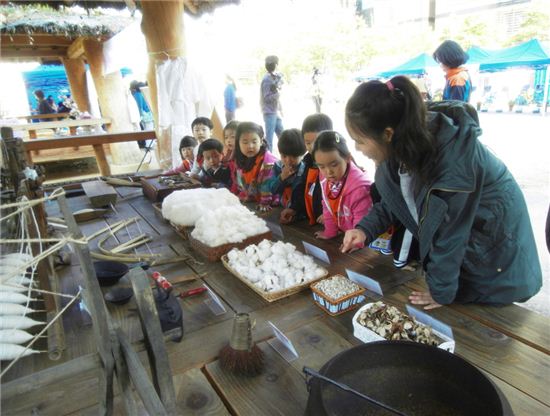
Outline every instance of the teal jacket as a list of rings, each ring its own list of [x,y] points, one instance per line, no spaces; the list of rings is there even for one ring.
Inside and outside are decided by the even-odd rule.
[[[432,298],[440,304],[475,302],[481,303],[502,304],[525,301],[538,292],[542,284],[542,274],[529,216],[522,192],[507,167],[477,140],[481,132],[475,110],[467,104],[455,101],[429,104],[428,125],[437,142],[438,152],[433,181],[416,191],[415,200],[419,219],[418,224],[412,217],[401,193],[398,174],[390,170],[388,162],[382,163],[376,172],[375,181],[382,199],[357,226],[367,234],[367,243],[374,240],[397,218],[419,241],[421,259]]]

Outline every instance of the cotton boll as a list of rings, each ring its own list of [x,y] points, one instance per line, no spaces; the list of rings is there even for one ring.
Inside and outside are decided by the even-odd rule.
[[[321,268],[319,268],[319,267],[315,269],[315,278],[320,278],[324,276],[325,275],[325,271]]]
[[[255,283],[261,280],[263,276],[263,274],[260,270],[256,269],[251,269],[249,272],[248,276],[249,280],[253,283]]]
[[[258,244],[258,248],[262,250],[265,250],[270,251],[271,247],[272,247],[272,243],[268,240],[264,239]]]
[[[228,252],[227,256],[230,262],[236,262],[238,258],[238,250],[236,249],[232,249],[232,250]]]
[[[305,280],[308,281],[313,280],[315,277],[315,270],[312,269],[305,271],[304,275],[303,275]]]

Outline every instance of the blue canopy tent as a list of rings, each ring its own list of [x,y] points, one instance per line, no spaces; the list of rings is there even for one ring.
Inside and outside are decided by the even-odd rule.
[[[480,72],[491,72],[503,70],[514,67],[528,67],[532,68],[545,73],[537,78],[544,78],[543,91],[543,107],[545,108],[548,101],[548,96],[550,72],[549,68],[550,64],[550,53],[536,38],[513,47],[508,48],[492,52],[481,62],[479,68]]]
[[[385,78],[391,77],[395,75],[423,75],[427,72],[427,68],[432,67],[437,67],[438,65],[436,61],[429,54],[423,53],[408,61],[390,70],[378,73],[378,76]]]
[[[516,46],[495,51],[489,54],[484,60],[480,62],[480,71],[486,71],[488,72],[502,70],[512,67],[525,66],[537,68],[541,68],[550,64],[550,54],[536,38]]]
[[[494,51],[487,50],[477,46],[471,46],[467,51],[468,56],[469,54],[469,60],[468,58],[467,64],[480,64],[487,60],[490,55],[494,53]]]

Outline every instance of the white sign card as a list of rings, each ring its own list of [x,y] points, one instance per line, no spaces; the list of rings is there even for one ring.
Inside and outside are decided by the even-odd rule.
[[[347,269],[346,268],[346,272],[349,279],[354,282],[360,286],[377,295],[383,296],[383,292],[379,282],[369,277],[351,270]]]
[[[299,355],[294,347],[292,343],[271,321],[267,321],[271,328],[275,337],[276,338],[268,340],[268,342],[287,362],[291,362],[299,358]]]
[[[207,285],[203,285],[207,290],[208,297],[204,302],[212,312],[213,314],[217,316],[222,315],[226,313],[226,310],[221,301],[218,297]]]
[[[310,255],[327,264],[331,264],[330,260],[326,251],[316,246],[311,244],[304,241],[302,241],[306,253]]]
[[[419,310],[418,309],[407,304],[406,308],[409,315],[414,317],[417,321],[430,326],[435,330],[443,334],[451,339],[454,339],[453,332],[451,327],[436,319],[424,312]]]
[[[282,228],[280,225],[274,222],[268,221],[266,221],[266,224],[269,229],[270,229],[274,236],[281,240],[284,239],[284,236]]]

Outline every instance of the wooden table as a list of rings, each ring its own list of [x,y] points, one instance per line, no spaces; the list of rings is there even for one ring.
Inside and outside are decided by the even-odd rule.
[[[266,302],[226,270],[220,262],[206,263],[189,262],[163,266],[159,269],[169,280],[177,281],[182,275],[197,279],[176,284],[179,291],[207,284],[220,298],[229,312],[220,316],[213,315],[200,297],[181,300],[184,315],[185,335],[181,343],[168,342],[167,346],[180,414],[237,415],[303,415],[308,395],[301,370],[304,365],[317,369],[337,353],[361,342],[353,337],[352,321],[353,311],[331,318],[314,304],[309,290],[273,303]],[[437,309],[428,313],[452,327],[456,342],[455,354],[467,360],[483,371],[506,395],[516,415],[550,415],[550,396],[547,391],[550,380],[550,319],[516,305],[499,308],[475,305],[454,305]],[[43,415],[78,414],[95,414],[98,394],[97,379],[98,360],[89,325],[85,325],[80,312],[72,310],[64,319],[68,348],[61,362],[50,362],[42,355],[27,357],[17,364],[2,385],[2,415],[29,414],[34,407]],[[410,290],[426,287],[418,273],[396,270],[391,263],[391,259],[368,249],[345,255],[338,252],[339,241],[322,241],[313,239],[314,228],[302,223],[292,226],[282,226],[286,240],[300,247],[302,239],[324,248],[332,259],[330,274],[341,273],[347,268],[366,274],[380,281],[384,290],[384,301],[404,310]],[[101,220],[90,221],[81,225],[84,234],[89,234],[123,217],[141,216],[140,230],[155,237],[149,247],[155,251],[163,251],[178,255],[192,250],[158,214],[143,196],[140,189],[118,187],[119,199],[115,212]],[[218,352],[228,341],[231,332],[233,312],[249,312],[255,324],[254,337],[266,356],[266,371],[261,375],[251,379],[233,376],[219,367]],[[120,323],[139,350],[142,336],[132,302],[122,307],[109,306],[113,319]],[[300,355],[299,359],[289,364],[278,355],[267,342],[273,336],[267,324],[269,319],[290,338]],[[81,278],[78,265],[74,264],[63,272],[62,287],[69,293],[74,293]],[[73,209],[90,207],[84,196],[68,199]],[[136,236],[140,231],[135,224],[127,229],[129,236]],[[123,232],[118,233],[121,242],[130,237]],[[146,361],[145,353],[141,352],[142,361]]]
[[[54,156],[57,160],[64,159],[68,159],[89,156],[83,152],[69,151],[69,155],[63,155],[62,149],[77,148],[87,146],[92,146],[94,154],[101,176],[110,176],[110,168],[103,145],[108,144],[134,141],[149,140],[156,140],[156,133],[153,129],[146,131],[127,132],[113,133],[106,133],[89,135],[69,136],[57,137],[46,139],[25,140],[24,144],[27,157],[31,164],[33,161],[33,152],[53,150]]]

